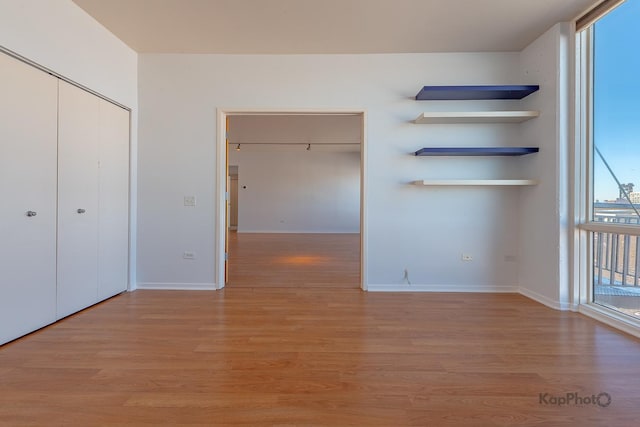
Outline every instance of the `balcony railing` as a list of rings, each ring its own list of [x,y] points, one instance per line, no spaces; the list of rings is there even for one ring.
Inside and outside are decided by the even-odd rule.
[[[612,285],[616,286],[640,288],[640,236],[608,232],[593,232],[593,256],[594,285]],[[640,219],[636,216],[622,213],[600,212],[594,212],[594,221],[600,223],[609,223],[619,225],[633,225],[640,226]]]

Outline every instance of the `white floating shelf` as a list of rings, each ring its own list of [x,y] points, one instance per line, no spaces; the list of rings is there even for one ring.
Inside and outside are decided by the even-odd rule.
[[[539,111],[482,111],[480,112],[424,112],[415,119],[415,123],[421,124],[450,123],[517,123],[526,121],[538,117]]]
[[[539,184],[536,180],[503,180],[497,179],[495,180],[420,180],[411,182],[413,185],[424,186],[531,186]]]

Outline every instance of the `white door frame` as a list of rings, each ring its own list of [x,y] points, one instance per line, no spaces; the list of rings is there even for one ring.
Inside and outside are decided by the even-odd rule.
[[[366,270],[365,265],[366,261],[367,243],[366,186],[367,182],[366,157],[367,152],[366,115],[366,110],[361,109],[259,109],[217,108],[217,127],[216,138],[217,142],[216,189],[216,262],[215,262],[217,281],[216,289],[223,289],[225,285],[225,255],[226,199],[226,178],[228,173],[226,162],[227,147],[226,140],[226,120],[228,116],[239,115],[305,115],[348,114],[361,116],[361,149],[360,172],[360,286],[362,290],[367,290]]]

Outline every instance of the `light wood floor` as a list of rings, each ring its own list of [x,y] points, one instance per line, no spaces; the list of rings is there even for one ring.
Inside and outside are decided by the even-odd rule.
[[[229,232],[229,268],[228,287],[287,287],[360,288],[360,234],[308,234],[282,233],[245,233]]]
[[[366,293],[354,288],[230,286],[221,291],[139,291],[123,294],[0,348],[0,426],[216,426],[220,425],[429,426],[633,426],[640,418],[640,340],[624,335],[579,314],[555,311],[516,294]],[[608,392],[612,402],[607,408],[589,404],[557,406],[550,402],[573,391],[586,398]]]

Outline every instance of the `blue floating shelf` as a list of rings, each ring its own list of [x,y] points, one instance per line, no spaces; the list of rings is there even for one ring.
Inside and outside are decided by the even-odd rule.
[[[537,147],[427,147],[414,152],[415,156],[520,156],[533,153],[537,153],[540,149]]]
[[[521,99],[539,90],[539,85],[480,85],[478,86],[424,86],[420,92],[415,97],[416,100],[476,100]]]

